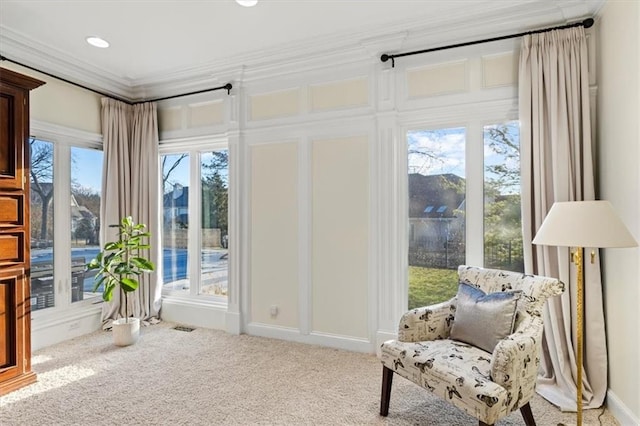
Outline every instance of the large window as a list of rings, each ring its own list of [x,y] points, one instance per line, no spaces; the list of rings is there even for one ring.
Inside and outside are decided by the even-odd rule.
[[[31,162],[30,169],[31,204],[30,209],[31,231],[31,303],[33,311],[57,307],[61,308],[100,295],[93,292],[93,276],[84,266],[99,252],[99,238],[102,166],[102,152],[96,147],[82,147],[31,138],[30,143]]]
[[[410,309],[447,300],[456,294],[458,285],[457,266],[466,263],[470,254],[472,264],[482,264],[487,267],[517,271],[523,271],[520,191],[519,132],[518,121],[495,124],[416,130],[407,132],[408,176],[408,304]],[[468,222],[476,225],[467,229]]]
[[[225,302],[228,291],[228,246],[229,242],[228,229],[228,149],[219,149],[203,151],[195,149],[183,152],[161,154],[163,198],[162,196],[163,238],[163,293],[170,295],[195,296],[208,296]]]

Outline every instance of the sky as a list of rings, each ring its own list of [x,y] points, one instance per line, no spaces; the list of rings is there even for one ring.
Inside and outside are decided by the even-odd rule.
[[[190,156],[182,159],[178,165],[172,170],[167,184],[173,185],[178,184],[184,187],[189,186],[189,174],[191,162],[196,161]],[[163,172],[165,172],[180,158],[181,154],[168,154],[161,157],[166,157],[166,160]],[[200,164],[207,164],[211,162],[213,155],[211,152],[200,152]],[[224,180],[228,180],[228,170],[222,170],[221,175]],[[165,188],[165,193],[167,189]]]
[[[448,129],[412,131],[407,133],[408,148],[409,152],[408,157],[408,165],[409,173],[418,173],[424,175],[430,175],[451,173],[461,177],[465,177],[465,128],[451,128]],[[426,155],[415,153],[415,151],[426,153]]]
[[[91,149],[72,147],[71,150],[72,159],[71,174],[72,182],[91,189],[95,192],[101,193],[101,186],[103,162],[103,155],[102,151]]]
[[[465,159],[466,131],[465,127],[444,129],[411,131],[407,133],[408,153],[408,172],[429,175],[451,173],[461,177],[465,177]],[[519,168],[518,160],[505,158],[505,156],[494,151],[489,145],[488,140],[485,140],[483,162],[485,167],[503,163],[513,168]],[[515,141],[519,141],[519,128],[518,121],[507,123],[511,137]],[[493,177],[485,168],[486,177]],[[415,150],[426,154],[415,153]]]

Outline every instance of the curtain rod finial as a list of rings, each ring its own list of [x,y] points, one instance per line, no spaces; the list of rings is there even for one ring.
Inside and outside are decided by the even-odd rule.
[[[588,18],[584,20],[583,23],[584,28],[588,28],[592,27],[594,23],[594,19],[592,18]]]
[[[227,90],[228,96],[230,93],[230,91],[233,87],[231,83],[227,83],[223,88]]]
[[[389,59],[390,58],[388,54],[384,54],[380,56],[382,57],[380,58],[382,62],[387,62]]]

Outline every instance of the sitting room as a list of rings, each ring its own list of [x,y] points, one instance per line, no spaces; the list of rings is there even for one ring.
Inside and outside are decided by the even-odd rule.
[[[304,1],[248,0],[174,1],[4,1],[0,2],[0,71],[2,124],[0,154],[0,424],[155,424],[636,425],[640,424],[640,332],[640,250],[640,174],[640,2],[620,0]]]

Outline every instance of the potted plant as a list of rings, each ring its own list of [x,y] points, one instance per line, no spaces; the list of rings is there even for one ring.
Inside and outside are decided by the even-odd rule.
[[[143,241],[151,235],[145,231],[146,225],[135,223],[130,215],[121,219],[120,225],[110,225],[119,228],[117,241],[107,242],[104,247],[86,267],[90,270],[97,270],[95,278],[94,293],[103,285],[102,295],[103,301],[112,301],[114,291],[118,288],[123,289],[125,312],[125,317],[116,319],[113,323],[112,327],[115,345],[126,346],[135,343],[139,335],[139,318],[130,318],[127,309],[127,294],[136,290],[139,285],[138,276],[154,270],[154,265],[151,261],[140,255],[140,250],[151,247]]]

